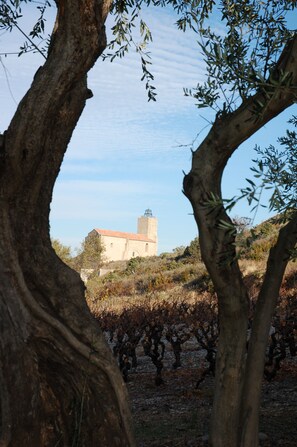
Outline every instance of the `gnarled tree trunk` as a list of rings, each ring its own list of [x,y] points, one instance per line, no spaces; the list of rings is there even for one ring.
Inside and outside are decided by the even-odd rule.
[[[268,122],[296,101],[297,71],[297,36],[286,45],[273,74],[292,72],[292,82],[290,87],[283,86],[277,87],[268,102],[262,90],[243,102],[241,106],[234,112],[217,117],[209,133],[198,149],[194,152],[191,172],[184,178],[184,192],[191,202],[199,231],[202,257],[211,276],[219,300],[219,312],[220,332],[216,366],[215,393],[211,425],[210,442],[211,447],[256,447],[258,443],[258,420],[260,400],[260,388],[264,366],[264,357],[272,316],[284,271],[289,258],[289,253],[296,243],[297,237],[297,217],[293,219],[281,233],[278,240],[269,257],[266,276],[259,296],[248,353],[246,347],[249,304],[249,299],[236,258],[234,233],[219,224],[223,221],[232,224],[223,206],[221,191],[221,181],[224,169],[229,159],[238,146]],[[256,103],[264,104],[261,115],[256,115],[253,108]]]
[[[53,187],[67,146],[90,92],[87,87],[86,75],[106,45],[104,24],[110,5],[110,0],[56,0],[58,13],[47,60],[36,74],[30,89],[21,102],[11,123],[0,143],[0,387],[0,445],[13,447],[94,446],[134,446],[126,392],[121,376],[97,324],[90,314],[84,299],[84,287],[78,275],[64,264],[52,250],[49,234],[49,213]]]

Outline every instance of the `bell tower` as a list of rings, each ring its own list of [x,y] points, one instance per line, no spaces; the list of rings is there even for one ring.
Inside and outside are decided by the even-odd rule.
[[[137,233],[145,235],[150,239],[156,242],[157,242],[157,218],[153,216],[151,209],[146,209],[143,216],[139,217],[138,220]]]

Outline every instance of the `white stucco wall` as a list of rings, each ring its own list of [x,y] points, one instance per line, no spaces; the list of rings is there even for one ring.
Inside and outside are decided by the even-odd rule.
[[[157,255],[157,247],[158,243],[157,234],[157,227],[158,223],[157,219],[151,215],[151,210],[146,210],[145,215],[138,218],[137,227],[137,233],[126,233],[118,231],[99,229],[98,228],[91,231],[87,237],[95,235],[100,238],[101,242],[105,249],[103,256],[107,261],[128,260],[136,256],[145,257]],[[150,215],[146,214],[150,211]]]
[[[123,260],[128,260],[134,257],[141,256],[139,257],[153,256],[157,254],[157,244],[154,242],[134,240],[123,238],[118,237],[106,236],[101,235],[100,237],[103,244],[105,248],[104,256],[108,261]]]
[[[138,218],[137,227],[137,233],[145,235],[150,239],[157,242],[157,228],[158,222],[156,218],[154,217],[150,217],[142,216]]]

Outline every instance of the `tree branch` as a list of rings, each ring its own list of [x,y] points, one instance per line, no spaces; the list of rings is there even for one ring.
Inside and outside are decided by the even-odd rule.
[[[287,73],[291,73],[291,84],[288,86],[276,85],[272,96],[268,103],[264,88],[251,97],[244,101],[237,110],[226,115],[218,115],[209,133],[205,139],[195,152],[193,158],[193,166],[192,171],[194,171],[203,164],[207,166],[206,174],[210,177],[215,174],[218,175],[217,170],[222,172],[228,160],[237,148],[241,144],[268,122],[294,103],[297,97],[297,34],[287,44],[281,54],[271,78],[279,77],[280,72]],[[261,103],[265,105],[260,116],[255,111],[255,105]],[[271,90],[269,78],[267,84]],[[210,158],[212,163],[207,162]]]
[[[290,258],[290,254],[296,245],[297,241],[297,211],[287,225],[280,230],[276,244],[270,251],[267,263],[267,267],[263,283],[257,300],[248,352],[244,387],[246,391],[244,394],[245,397],[242,403],[243,427],[242,446],[253,446],[257,440],[253,439],[253,435],[258,432],[258,425],[254,428],[254,424],[258,424],[258,416],[260,395],[261,386],[265,360],[265,354],[271,323],[283,277],[286,267]],[[255,417],[252,417],[251,412],[255,412]],[[254,404],[258,401],[258,405]]]
[[[279,59],[273,76],[280,72],[291,73],[291,82],[289,86],[276,86],[272,97],[260,116],[256,116],[254,108],[258,101],[263,103],[268,102],[262,89],[257,93],[243,102],[241,106],[235,111],[225,115],[217,116],[216,120],[207,136],[193,155],[191,172],[184,179],[184,193],[189,199],[193,207],[195,218],[198,223],[204,262],[210,270],[217,267],[223,254],[230,260],[235,259],[234,234],[218,227],[219,221],[225,221],[233,224],[221,204],[215,207],[206,206],[211,193],[217,197],[218,201],[222,201],[221,188],[221,179],[227,162],[238,146],[252,135],[260,128],[295,102],[297,97],[297,35],[287,43]],[[220,286],[225,287],[228,283],[222,278],[223,282]]]

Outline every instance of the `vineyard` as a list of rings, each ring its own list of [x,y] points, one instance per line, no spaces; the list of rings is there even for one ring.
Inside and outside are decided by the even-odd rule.
[[[214,373],[217,341],[219,329],[216,300],[214,296],[205,292],[196,303],[190,304],[184,301],[165,303],[156,303],[125,308],[119,313],[106,311],[97,317],[116,358],[125,381],[128,380],[129,369],[137,367],[137,351],[141,346],[144,354],[150,359],[156,370],[155,385],[163,384],[162,373],[165,353],[168,348],[172,351],[174,358],[172,365],[173,370],[182,366],[182,355],[183,345],[190,341],[192,349],[196,349],[200,354],[201,363],[206,366],[196,384],[196,389],[204,379],[206,375]],[[293,295],[280,298],[278,308],[272,323],[267,353],[267,359],[264,374],[265,379],[269,381],[275,377],[281,366],[281,362],[288,357],[295,357],[297,353],[297,301]],[[252,325],[252,311],[250,322]]]
[[[136,432],[140,446],[204,446],[210,414],[219,327],[217,301],[207,274],[197,254],[189,251],[185,254],[175,253],[148,259],[135,258],[125,264],[118,263],[116,270],[102,278],[91,278],[88,293],[89,306],[99,322],[126,382],[129,390],[135,417]],[[263,405],[261,419],[262,435],[262,446],[294,446],[297,433],[294,422],[297,415],[297,403],[293,393],[297,388],[297,301],[296,292],[297,272],[293,262],[289,267],[281,291],[276,312],[272,321],[263,378]],[[250,326],[252,325],[254,301],[261,282],[265,259],[250,259],[241,260],[245,273],[245,280],[251,295],[250,316]],[[247,332],[247,346],[249,336]]]

